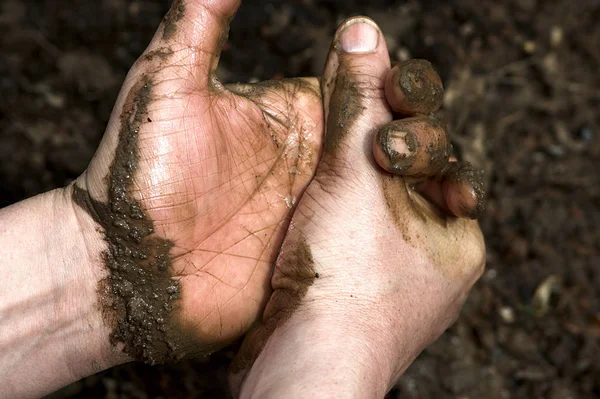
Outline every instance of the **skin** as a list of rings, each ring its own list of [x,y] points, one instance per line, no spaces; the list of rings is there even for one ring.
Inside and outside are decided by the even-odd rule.
[[[384,38],[372,20],[356,18],[345,22],[338,30],[335,41],[343,41],[343,34],[356,35],[357,24],[365,24],[378,30],[379,40],[376,50],[363,53],[347,53],[334,44],[324,74],[324,101],[327,129],[325,139],[336,138],[335,150],[324,154],[315,176],[298,205],[278,258],[272,282],[274,291],[264,313],[261,324],[248,334],[232,370],[231,383],[234,392],[241,398],[316,397],[383,397],[422,349],[438,337],[454,320],[472,285],[481,274],[485,260],[485,246],[477,222],[442,212],[400,177],[388,174],[375,162],[370,145],[378,131],[390,123],[393,117],[385,91],[385,81],[390,69],[390,62]],[[358,110],[350,119],[344,111],[349,108]],[[298,257],[299,248],[310,256]],[[403,104],[404,111],[411,109],[409,104]],[[426,140],[431,136],[425,133],[420,139]],[[453,195],[463,195],[452,187]],[[315,279],[307,279],[311,271]]]
[[[126,195],[140,205],[153,224],[153,235],[170,243],[170,278],[179,283],[179,302],[168,323],[185,337],[193,355],[211,352],[244,334],[259,317],[274,288],[279,291],[278,280],[294,262],[280,258],[272,282],[270,277],[293,210],[315,174],[324,145],[325,124],[330,125],[321,166],[284,246],[284,253],[311,253],[315,274],[313,284],[306,288],[302,299],[324,296],[313,324],[305,325],[312,342],[335,342],[346,336],[346,353],[354,357],[343,374],[374,370],[386,383],[397,376],[427,339],[407,348],[401,341],[430,323],[400,312],[401,317],[389,310],[413,295],[396,298],[388,292],[422,292],[428,280],[441,290],[425,304],[432,314],[448,313],[448,300],[455,312],[480,269],[483,247],[477,224],[443,213],[443,200],[436,208],[419,193],[408,190],[402,179],[383,175],[371,153],[374,134],[393,119],[381,83],[391,68],[385,47],[379,46],[374,59],[378,80],[369,81],[363,64],[346,63],[346,56],[337,56],[336,42],[324,76],[323,101],[317,78],[225,87],[214,78],[219,51],[238,3],[233,0],[177,1],[149,46],[127,77],[100,147],[85,173],[72,185],[0,210],[0,240],[9,251],[0,258],[0,267],[11,272],[0,283],[0,311],[0,348],[0,381],[9,396],[38,397],[85,376],[129,360],[120,343],[110,342],[112,326],[98,296],[109,273],[104,256],[109,246],[101,225],[72,198],[76,187],[98,203],[108,203],[109,169],[114,162],[123,120],[137,108],[129,103],[142,82],[152,82],[152,91],[144,106],[149,117],[135,128],[137,165]],[[381,269],[368,276],[344,273],[323,261],[340,255],[327,249],[338,246],[333,238],[354,237],[346,253],[370,243],[368,256]],[[327,314],[341,314],[334,302],[358,284],[359,280],[371,282],[357,292],[363,304],[382,303],[381,312],[352,303],[352,312],[372,311],[373,325],[336,318],[330,330]],[[298,356],[336,353],[314,344],[313,353],[279,327],[268,340],[274,352],[266,359],[276,359],[285,346]],[[343,215],[363,215],[359,222],[380,226],[380,234],[404,237],[404,244],[373,239],[372,229],[357,237]],[[363,333],[398,328],[404,334],[378,343],[364,341]],[[358,110],[351,115],[329,115],[339,98],[352,98]],[[294,302],[299,310],[283,326],[312,318],[305,299]],[[364,348],[380,348],[392,358],[373,352],[377,360],[365,369]],[[365,198],[372,200],[374,214],[367,215],[348,204],[363,205]],[[326,206],[329,211],[313,218],[306,209],[312,206]],[[447,240],[464,242],[463,251],[452,250]],[[348,190],[370,194],[360,200],[348,196]],[[329,362],[320,365],[296,376],[310,376]],[[419,334],[433,337],[445,322],[439,322],[431,332]],[[385,252],[400,245],[404,257]],[[406,320],[402,326],[387,323],[389,318]],[[336,95],[337,77],[346,82]],[[422,276],[411,265],[426,265]],[[323,281],[330,282],[323,291],[314,291]],[[280,383],[279,389],[285,388],[286,380],[268,379]],[[323,228],[331,224],[339,227],[331,231]],[[332,128],[345,123],[345,131]],[[260,381],[260,373],[247,381]],[[339,204],[338,194],[349,203]],[[306,250],[297,250],[303,239]],[[392,277],[403,275],[402,284]],[[259,386],[249,384],[246,393]]]
[[[217,81],[214,74],[223,37],[227,33],[229,21],[237,8],[237,2],[229,0],[216,2],[177,2],[171,14],[178,15],[166,19],[168,35],[161,26],[145,53],[131,70],[124,85],[102,143],[87,170],[75,184],[88,192],[93,199],[105,202],[107,197],[106,168],[113,160],[118,138],[120,116],[128,94],[141,79],[148,79],[154,83],[147,109],[152,121],[141,124],[138,141],[139,159],[130,195],[138,200],[154,224],[155,235],[172,241],[172,278],[180,282],[181,301],[172,321],[182,333],[203,344],[191,349],[196,354],[207,354],[232,341],[248,329],[264,306],[270,292],[268,277],[285,232],[292,207],[312,177],[317,164],[323,128],[320,97],[316,79],[282,81],[272,85],[236,86],[230,91]],[[158,53],[168,53],[162,57],[151,56]]]

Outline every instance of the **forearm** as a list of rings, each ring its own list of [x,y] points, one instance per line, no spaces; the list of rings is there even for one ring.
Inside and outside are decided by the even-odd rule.
[[[383,398],[398,374],[398,366],[403,371],[413,360],[412,352],[408,351],[400,356],[404,359],[399,366],[397,358],[402,349],[384,347],[371,338],[378,332],[362,329],[357,324],[354,330],[350,323],[340,326],[326,319],[309,319],[293,318],[276,329],[273,333],[246,377],[241,389],[240,398],[305,398],[309,397],[330,398]]]
[[[98,303],[98,283],[104,276],[101,259],[104,243],[91,218],[73,208],[70,198],[71,188],[52,191],[0,210],[0,270],[2,274],[0,281],[0,386],[7,397],[36,397],[125,360],[109,343],[109,330],[103,320]]]

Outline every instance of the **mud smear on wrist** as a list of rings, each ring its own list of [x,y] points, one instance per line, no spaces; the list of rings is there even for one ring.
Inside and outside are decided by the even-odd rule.
[[[304,236],[300,235],[295,244],[284,246],[277,261],[277,266],[272,279],[273,293],[265,309],[261,322],[248,333],[238,353],[232,363],[230,369],[231,374],[238,374],[250,369],[262,351],[267,341],[277,327],[287,321],[300,305],[309,288],[320,275],[316,273],[312,251]]]
[[[152,83],[148,78],[144,78],[131,89],[126,99],[121,116],[121,126],[115,156],[108,175],[108,203],[103,203],[92,198],[88,192],[74,185],[73,201],[90,214],[102,228],[108,248],[102,256],[110,274],[99,283],[99,299],[105,322],[113,329],[110,338],[111,344],[124,343],[124,352],[134,358],[150,364],[164,363],[179,358],[169,321],[180,292],[179,283],[172,278],[170,251],[173,243],[156,235],[152,221],[140,203],[130,194],[138,160],[138,137],[141,126],[148,121],[148,106],[151,101]]]

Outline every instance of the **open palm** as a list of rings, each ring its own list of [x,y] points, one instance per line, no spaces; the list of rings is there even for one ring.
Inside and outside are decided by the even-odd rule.
[[[270,294],[270,274],[289,221],[291,210],[312,177],[317,165],[323,133],[323,119],[319,85],[317,79],[299,79],[250,85],[222,86],[214,77],[220,46],[228,28],[228,22],[237,7],[236,0],[213,2],[176,2],[149,47],[130,72],[117,102],[102,143],[87,171],[77,182],[97,201],[108,201],[116,158],[134,150],[137,154],[127,195],[138,201],[153,224],[153,234],[173,243],[170,249],[172,278],[179,281],[181,299],[172,319],[183,329],[205,345],[204,351],[208,352],[238,337],[247,330],[259,315]]]

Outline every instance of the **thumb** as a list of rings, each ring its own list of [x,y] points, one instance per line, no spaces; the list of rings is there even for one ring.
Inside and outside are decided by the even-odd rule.
[[[222,48],[228,36],[230,22],[240,5],[240,0],[174,0],[169,11],[165,16],[145,55],[146,58],[164,55],[178,54],[178,66],[182,66],[192,75],[196,87],[205,88],[212,83]]]
[[[327,130],[325,141],[325,156],[342,157],[349,156],[339,154],[339,148],[350,148],[354,151],[359,151],[364,155],[365,132],[371,140],[373,133],[392,120],[392,114],[385,97],[385,78],[391,67],[387,46],[384,37],[376,23],[367,17],[354,17],[344,22],[337,30],[326,65],[323,78],[323,96],[325,121]]]

